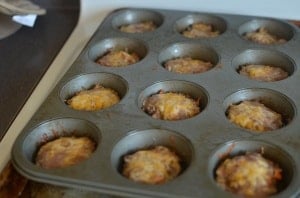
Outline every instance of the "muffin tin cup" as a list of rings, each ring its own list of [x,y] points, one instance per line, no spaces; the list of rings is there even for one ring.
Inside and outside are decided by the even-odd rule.
[[[54,140],[60,137],[87,137],[94,141],[97,147],[91,157],[93,157],[94,153],[96,152],[97,148],[101,143],[101,132],[94,123],[91,123],[90,121],[68,117],[62,117],[45,121],[30,129],[28,129],[28,134],[25,136],[20,136],[18,141],[15,142],[14,150],[22,151],[22,153],[13,151],[15,153],[19,156],[13,160],[15,164],[20,164],[20,160],[25,165],[27,169],[39,170],[33,174],[36,176],[41,176],[45,173],[53,172],[57,171],[61,174],[67,169],[77,168],[81,165],[88,162],[89,158],[69,167],[55,169],[53,170],[47,170],[42,168],[35,165],[35,158],[39,148],[44,144],[52,140]]]
[[[219,187],[215,180],[216,174],[216,170],[225,159],[231,158],[249,153],[259,153],[265,158],[279,165],[282,170],[282,180],[278,183],[277,188],[277,193],[273,196],[284,196],[289,197],[295,195],[295,191],[297,191],[297,187],[294,185],[292,185],[294,180],[298,179],[296,176],[297,169],[292,157],[279,147],[275,145],[265,141],[257,140],[233,140],[222,145],[218,147],[211,157],[209,161],[209,171],[211,175],[211,179],[215,181],[216,185]]]
[[[295,115],[295,107],[291,100],[287,97],[282,94],[275,91],[274,90],[266,89],[250,88],[252,89],[243,89],[236,92],[232,94],[226,98],[223,105],[226,110],[225,109],[225,113],[231,104],[237,104],[243,101],[249,100],[252,101],[257,101],[261,103],[272,110],[278,113],[282,116],[283,120],[284,126],[288,125],[293,119]]]
[[[136,131],[132,132],[127,135],[120,140],[114,147],[111,157],[112,165],[121,175],[122,169],[124,156],[131,154],[136,151],[150,149],[156,146],[164,146],[175,152],[179,157],[181,162],[181,166],[182,170],[180,174],[182,174],[186,168],[187,169],[191,162],[193,157],[193,149],[191,144],[189,140],[183,136],[175,132],[167,130],[157,129],[148,129],[150,130]]]
[[[103,56],[110,51],[116,51],[120,50],[127,51],[130,53],[136,53],[141,61],[146,55],[147,53],[147,48],[143,42],[139,40],[135,39],[132,39],[124,37],[119,37],[121,38],[107,38],[99,42],[92,47],[89,52],[89,57],[92,62],[96,62],[94,63],[102,66],[103,65],[96,63],[97,59]],[[130,65],[125,65],[128,66]],[[108,67],[110,66],[105,66]]]
[[[241,66],[250,65],[250,64],[265,65],[276,67],[278,67],[287,72],[290,77],[294,72],[296,68],[296,66],[294,62],[286,55],[278,51],[263,49],[249,49],[236,56],[233,60],[232,63],[233,68],[238,72]]]
[[[128,90],[128,86],[126,81],[121,77],[117,75],[109,73],[102,73],[98,72],[96,73],[92,73],[79,75],[72,79],[63,86],[61,90],[60,95],[61,101],[67,105],[66,101],[72,97],[77,93],[84,90],[88,90],[92,88],[96,85],[100,85],[106,88],[109,88],[117,92],[121,100],[126,94]]]
[[[264,28],[269,32],[279,38],[286,39],[284,40],[288,41],[292,39],[294,35],[294,31],[292,27],[288,24],[282,21],[273,19],[253,19],[243,24],[239,27],[238,32],[242,38],[246,33],[250,32],[254,32],[258,30],[260,28]]]
[[[163,22],[163,18],[161,14],[158,13],[153,11],[145,10],[132,9],[130,10],[124,10],[119,13],[112,21],[112,27],[119,31],[119,28],[123,25],[133,24],[147,21],[151,21],[155,24],[158,29],[160,27]],[[143,32],[146,33],[148,32]]]
[[[280,164],[286,173],[278,194],[273,196],[278,198],[295,197],[300,193],[300,160],[299,156],[300,122],[298,111],[300,104],[300,94],[297,90],[297,86],[300,82],[299,30],[283,21],[249,16],[200,13],[170,10],[126,8],[117,10],[107,16],[82,52],[36,112],[17,138],[12,151],[12,161],[17,170],[29,179],[62,186],[79,188],[97,192],[125,197],[189,198],[200,197],[233,197],[232,193],[224,191],[215,183],[214,174],[216,166],[221,162],[218,157],[234,145],[231,155],[249,151],[259,151],[263,147],[266,156]],[[140,149],[146,149],[161,144],[174,150],[184,161],[183,170],[179,176],[161,185],[150,185],[134,182],[121,175],[122,157]],[[51,137],[54,129],[58,131],[74,131],[76,127],[80,134],[88,134],[97,144],[97,148],[90,158],[74,166],[52,170],[45,170],[35,165],[34,160],[40,142],[45,141],[44,133]],[[264,133],[254,133],[233,124],[227,119],[226,113],[228,106],[244,100],[258,100],[283,116],[285,124],[282,128]],[[200,101],[200,113],[192,118],[174,121],[154,119],[142,110],[143,101],[148,97],[161,91],[182,93]],[[64,101],[79,91],[90,88],[97,84],[116,90],[121,98],[120,102],[107,109],[98,111],[80,111],[69,108]],[[286,70],[290,74],[287,79],[271,83],[254,81],[238,75],[236,71],[240,64],[248,63],[273,64]],[[190,56],[212,62],[215,68],[200,74],[186,75],[166,71],[162,66],[165,61],[179,56]],[[272,45],[261,45],[241,39],[240,35],[253,25],[245,23],[252,22],[256,28],[260,25],[269,25],[269,21],[278,31],[278,35],[290,40],[284,44]],[[214,23],[224,32],[216,38],[188,39],[179,34],[177,28],[178,22],[183,27],[185,22],[198,20],[198,15],[203,20]],[[142,59],[134,65],[120,68],[107,67],[95,63],[95,59],[112,49],[125,49],[136,52]],[[152,32],[131,34],[119,31],[117,27],[123,23],[140,21],[139,19],[153,20],[159,27]]]
[[[201,45],[202,44],[188,43],[177,43],[168,47],[161,51],[159,56],[158,59],[159,63],[164,67],[165,62],[177,58],[181,58],[190,57],[190,58],[212,63],[213,67],[217,65],[219,61],[219,56],[215,51],[215,50],[210,47]]]
[[[191,15],[188,15],[178,20],[175,24],[175,30],[180,34],[185,30],[191,25],[197,23],[202,23],[212,25],[213,29],[213,31],[219,31],[220,35],[226,31],[226,22],[220,17],[215,16],[210,14],[195,14]],[[202,37],[198,38],[196,39],[202,39],[200,38]]]
[[[196,84],[190,82],[184,81],[180,81],[171,80],[167,81],[157,82],[156,83],[150,86],[143,90],[139,96],[138,101],[138,105],[141,110],[143,107],[143,102],[149,97],[160,92],[169,92],[180,93],[192,98],[196,101],[199,100],[199,103],[200,111],[203,111],[207,105],[209,100],[208,95],[204,88]]]

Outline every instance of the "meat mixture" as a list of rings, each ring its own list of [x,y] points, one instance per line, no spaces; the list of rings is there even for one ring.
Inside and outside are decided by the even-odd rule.
[[[213,68],[213,64],[210,62],[205,61],[198,59],[194,59],[190,57],[185,57],[183,58],[179,58],[168,60],[164,65],[165,68],[169,71],[183,74],[187,74],[200,73],[205,72]]]
[[[185,37],[192,38],[210,37],[215,37],[219,35],[221,33],[217,30],[214,30],[213,26],[211,24],[207,24],[200,22],[199,23],[195,23],[187,27],[182,33]]]
[[[267,107],[263,104],[257,101],[243,101],[242,103],[236,104],[230,106],[227,111],[229,120],[234,123],[242,127],[253,131],[260,132],[268,131],[277,129],[282,127],[283,125],[283,120],[282,115],[278,113]]]
[[[142,22],[132,24],[124,25],[123,25],[119,27],[120,31],[128,33],[140,33],[149,32],[155,30],[157,28],[156,24],[152,21],[144,21]]]
[[[270,66],[266,65],[254,65],[250,64],[252,65],[247,65],[243,66],[240,68],[239,73],[248,77],[251,79],[252,79],[260,81],[270,82],[282,80],[288,77],[288,73],[279,67]]]
[[[96,62],[101,65],[111,67],[121,67],[129,65],[136,63],[140,60],[139,56],[135,53],[134,52],[130,53],[126,50],[119,50],[115,51],[110,51],[106,54],[97,59]]]
[[[254,32],[250,32],[246,33],[244,37],[248,40],[261,44],[278,44],[285,43],[286,41],[286,40],[282,38],[278,38],[277,36],[273,35],[266,30],[267,29],[263,28],[264,27],[260,28],[256,31]]]
[[[126,177],[133,181],[142,183],[151,184],[160,184],[165,183],[175,178],[181,171],[180,158],[172,151],[168,148],[163,146],[156,146],[155,148],[147,150],[140,150],[130,155],[124,156],[124,164],[122,174]]]
[[[66,167],[77,164],[82,161],[88,159],[94,151],[96,147],[96,143],[87,137],[61,137],[55,140],[45,143],[47,144],[42,145],[38,151],[36,158],[36,164],[41,167],[47,169],[61,168]]]
[[[89,90],[84,90],[79,92],[74,96],[66,101],[69,106],[74,109],[77,110],[92,111],[99,110],[110,107],[115,104],[116,104],[120,101],[120,97],[119,97],[117,92],[109,88],[102,87],[101,85],[96,85],[95,87]]]
[[[278,182],[282,179],[282,171],[280,167],[275,163],[265,158],[259,153],[246,153],[248,154],[233,157],[227,159],[217,168],[216,173],[216,180],[219,185],[225,190],[229,191],[243,197],[264,197],[269,196],[277,192],[277,186]]]
[[[142,109],[148,114],[152,116],[152,117],[156,119],[169,120],[180,120],[189,118],[194,116],[199,113],[200,113],[199,101],[193,99],[186,95],[181,93],[169,92],[160,92],[158,93],[153,95],[147,98],[143,103],[143,105]]]

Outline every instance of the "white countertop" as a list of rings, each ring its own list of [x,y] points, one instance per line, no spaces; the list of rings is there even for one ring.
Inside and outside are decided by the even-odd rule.
[[[53,62],[44,76],[20,112],[0,143],[0,149],[1,153],[0,158],[0,172],[10,159],[11,148],[15,139],[50,92],[63,75],[68,69],[79,54],[87,42],[105,17],[109,13],[117,8],[126,7],[135,7],[150,8],[167,9],[186,10],[204,12],[237,14],[248,15],[300,20],[300,10],[296,10],[300,8],[300,0],[294,0],[285,1],[277,0],[267,0],[261,1],[257,0],[245,1],[238,1],[228,0],[224,1],[212,0],[187,0],[183,1],[159,0],[113,0],[109,1],[99,0],[81,0],[81,11],[78,24],[68,40],[56,58]]]

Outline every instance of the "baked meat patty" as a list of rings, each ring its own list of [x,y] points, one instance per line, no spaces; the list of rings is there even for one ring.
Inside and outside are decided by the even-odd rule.
[[[211,24],[207,24],[200,22],[199,23],[195,23],[187,27],[182,33],[185,37],[192,38],[210,37],[215,37],[219,35],[221,33],[217,30],[214,30],[213,26]]]
[[[262,27],[257,30],[258,31],[252,32],[250,32],[246,33],[244,37],[248,40],[261,44],[278,44],[285,43],[286,41],[286,40],[282,38],[278,38],[277,36],[273,35],[266,30],[266,29]]]
[[[95,85],[95,87],[91,89],[87,90],[82,90],[77,93],[71,98],[66,101],[68,105],[72,108],[76,110],[91,111],[99,110],[110,107],[111,106],[118,103],[120,101],[120,97],[119,97],[117,92],[109,88],[106,88],[100,85]]]
[[[136,63],[140,60],[139,56],[134,52],[131,52],[131,53],[126,50],[116,50],[114,51],[110,51],[96,60],[97,63],[104,66],[113,67],[121,67],[129,65]]]
[[[205,72],[213,68],[213,64],[211,62],[205,61],[198,59],[194,59],[190,57],[184,57],[182,58],[177,58],[169,60],[165,62],[164,67],[169,71],[177,73],[186,74],[200,73]]]
[[[230,158],[226,159],[216,170],[216,181],[223,189],[239,195],[243,197],[265,197],[274,194],[278,191],[277,188],[278,183],[282,178],[282,169],[275,163],[265,158],[259,153],[246,153],[248,154],[237,156]]]
[[[196,100],[186,95],[181,93],[169,92],[159,92],[159,93],[152,95],[144,100],[142,109],[148,114],[152,116],[152,117],[156,119],[169,120],[177,120],[186,119],[194,116],[199,113],[200,113],[199,101]]]
[[[152,21],[144,21],[142,22],[136,23],[125,25],[123,25],[119,27],[120,31],[128,33],[140,33],[149,32],[155,30],[157,28],[156,24]]]
[[[248,78],[260,81],[270,82],[282,80],[288,77],[288,73],[279,67],[270,66],[266,65],[261,65],[249,64],[251,65],[246,65],[241,67],[239,71],[239,73],[243,75],[248,77]]]
[[[268,131],[277,129],[282,127],[283,125],[283,120],[282,115],[278,113],[267,107],[263,104],[257,101],[244,101],[238,104],[234,104],[229,107],[227,111],[228,117],[230,121],[242,127],[253,131],[260,132]]]
[[[172,151],[168,148],[163,146],[157,146],[152,149],[146,150],[140,150],[130,155],[126,155],[124,158],[124,164],[122,172],[123,175],[133,181],[142,183],[151,184],[160,184],[165,183],[175,178],[181,171],[180,158],[176,154],[176,153]]]
[[[82,161],[88,159],[94,151],[96,147],[96,143],[87,137],[60,137],[56,139],[48,142],[41,146],[37,153],[36,160],[36,164],[41,167],[47,169],[61,168],[66,167],[77,164]]]

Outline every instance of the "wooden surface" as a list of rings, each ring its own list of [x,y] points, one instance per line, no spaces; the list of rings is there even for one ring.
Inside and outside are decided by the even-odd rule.
[[[16,198],[21,196],[27,184],[28,180],[20,175],[20,174],[16,172],[12,165],[9,163],[0,175],[0,197],[6,198]]]

